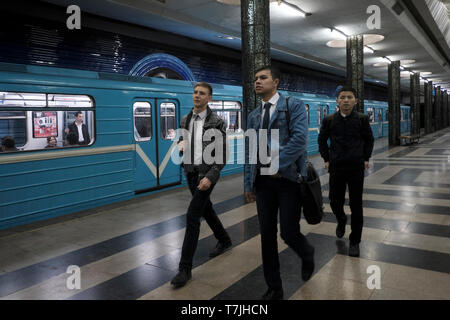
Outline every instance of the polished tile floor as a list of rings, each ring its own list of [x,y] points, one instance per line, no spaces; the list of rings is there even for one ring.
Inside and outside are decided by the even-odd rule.
[[[213,192],[212,199],[216,209],[233,242],[233,249],[211,260],[208,256],[216,241],[207,225],[202,223],[199,243],[194,261],[193,278],[184,288],[173,290],[169,281],[176,273],[185,229],[185,213],[190,197],[187,188],[179,188],[119,204],[0,232],[0,299],[165,299],[202,300],[243,299],[256,300],[266,289],[262,271],[259,232],[255,204],[245,204],[243,197],[242,174],[222,178]],[[295,300],[354,299],[450,299],[450,130],[446,129],[424,137],[418,145],[388,148],[386,139],[377,140],[371,166],[366,176],[364,198],[364,226],[360,258],[347,256],[349,227],[343,239],[338,240],[335,236],[336,223],[328,202],[328,174],[322,169],[323,163],[319,156],[310,157],[321,175],[326,213],[323,222],[313,226],[301,220],[301,230],[316,248],[316,269],[312,278],[305,283],[300,276],[301,262],[279,237],[278,242],[285,299]],[[80,267],[80,288],[69,289],[72,274],[67,272],[69,265]]]

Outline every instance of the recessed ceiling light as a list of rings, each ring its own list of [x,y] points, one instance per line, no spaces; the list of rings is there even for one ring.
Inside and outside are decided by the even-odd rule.
[[[420,72],[421,75],[428,75],[432,74],[432,72]]]

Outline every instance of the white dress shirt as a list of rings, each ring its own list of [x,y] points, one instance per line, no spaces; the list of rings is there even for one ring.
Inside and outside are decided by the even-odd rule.
[[[78,142],[84,142],[84,138],[82,130],[82,125],[84,124],[80,123],[82,124],[77,124],[79,123],[75,122],[76,126],[77,126],[79,138]]]
[[[264,107],[265,103],[270,102],[271,104],[270,109],[270,113],[269,122],[276,108],[278,100],[279,100],[280,96],[278,92],[276,92],[276,94],[268,101],[262,101],[261,108],[262,108],[261,117],[261,127],[264,117],[265,111]]]
[[[194,165],[198,165],[202,163],[202,152],[203,154],[202,145],[203,127],[206,116],[207,111],[205,108],[205,110],[199,113],[198,115],[200,119],[195,120],[196,113],[194,111],[189,125],[189,131],[192,136],[192,132],[194,123],[195,123],[195,127],[194,158]]]

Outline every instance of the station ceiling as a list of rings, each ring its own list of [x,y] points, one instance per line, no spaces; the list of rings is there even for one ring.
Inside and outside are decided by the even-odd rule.
[[[271,57],[279,60],[314,69],[345,76],[346,64],[346,49],[327,47],[327,41],[339,39],[331,33],[330,28],[336,27],[347,35],[366,34],[378,34],[385,37],[381,42],[369,45],[376,52],[364,54],[364,70],[367,81],[388,84],[387,66],[373,66],[386,61],[381,57],[386,57],[392,60],[414,60],[413,64],[404,64],[406,71],[421,72],[422,76],[445,89],[450,90],[450,47],[427,6],[427,0],[286,0],[312,15],[304,17],[296,15],[287,15],[278,9],[276,1],[271,4]],[[62,6],[79,5],[82,11],[113,19],[169,32],[230,48],[240,50],[241,46],[241,23],[240,6],[222,3],[216,0],[44,0]],[[367,13],[367,8],[375,4],[380,10],[380,29],[369,29],[367,21],[374,13]],[[402,89],[409,91],[409,76],[406,72],[401,81]],[[235,0],[227,0],[231,2],[240,3]]]

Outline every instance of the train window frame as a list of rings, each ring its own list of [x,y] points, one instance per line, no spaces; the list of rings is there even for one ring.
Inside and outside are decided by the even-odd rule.
[[[320,105],[317,105],[317,111],[316,109],[317,115],[317,126],[320,127],[321,127],[322,121],[322,109]]]
[[[367,107],[366,112],[366,113],[369,118],[369,123],[375,123],[375,117],[374,112],[375,114],[375,108],[373,107]]]
[[[177,110],[176,105],[174,102],[168,101],[170,102],[161,102],[159,105],[159,114],[160,126],[161,132],[160,130],[161,139],[164,140],[172,140],[176,137],[177,121]],[[165,122],[165,130],[169,130],[171,129],[173,130],[171,134],[167,133],[169,132],[163,132],[164,129],[162,125],[162,121],[163,115],[162,110],[163,106],[165,108],[169,107],[167,106],[170,105],[170,107],[173,107],[173,116],[174,120],[173,123],[173,127],[169,128],[167,126],[167,119]],[[165,114],[164,118],[168,118]]]
[[[226,129],[227,134],[238,133],[242,132],[242,105],[240,101],[232,100],[214,100],[210,102],[209,101],[208,105],[212,111],[219,115],[226,123],[227,128]],[[237,129],[235,125],[234,128],[229,128],[230,124],[223,118],[225,117],[221,116],[232,112],[236,112],[236,119],[235,124],[237,123],[238,127]]]
[[[151,141],[153,138],[153,105],[151,102],[147,101],[134,101],[133,104],[133,126],[134,138],[136,142],[142,142]],[[136,115],[135,113],[137,108],[146,108],[146,106],[141,106],[136,104],[142,104],[140,103],[147,104],[148,104],[149,108],[150,109],[148,118],[150,118],[150,136],[148,137],[141,137],[139,132],[136,128]],[[143,115],[138,115],[137,118],[142,118],[146,117],[147,119],[147,116]]]
[[[309,127],[310,124],[310,108],[309,104],[305,104],[305,108],[307,115],[307,121]]]
[[[19,118],[15,117],[8,117],[8,120],[12,119],[25,121],[24,132],[25,140],[23,144],[17,144],[17,150],[3,152],[22,152],[43,151],[55,149],[61,149],[69,147],[84,147],[91,146],[95,143],[96,139],[95,123],[96,119],[96,103],[94,98],[90,94],[70,93],[52,92],[10,91],[2,90],[0,93],[0,118],[6,118],[2,114],[9,112],[24,112]],[[40,141],[45,141],[48,136],[57,137],[65,137],[67,128],[63,124],[59,126],[59,117],[65,117],[67,112],[76,112],[83,112],[83,115],[88,115],[84,123],[88,128],[90,136],[90,140],[88,144],[84,145],[77,144],[73,145],[68,145],[64,139],[59,141],[60,145],[48,149],[48,144],[44,145]],[[56,134],[41,136],[36,135],[36,129],[35,116],[37,112],[51,113],[52,112],[56,114]],[[77,104],[78,101],[83,101],[83,105]],[[17,135],[12,135],[15,140]],[[64,99],[66,103],[61,103]],[[55,100],[56,97],[60,98]]]
[[[322,119],[329,115],[329,106],[328,104],[324,106],[323,109],[323,114]]]
[[[382,123],[383,121],[383,115],[382,108],[378,108],[378,113],[377,118],[378,122]]]

